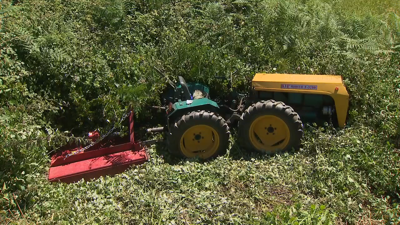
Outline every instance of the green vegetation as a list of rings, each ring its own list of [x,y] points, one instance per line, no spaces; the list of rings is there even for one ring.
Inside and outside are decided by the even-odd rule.
[[[20,1],[2,0],[0,12],[0,212],[0,222],[39,223],[105,223],[109,224],[130,223],[225,223],[310,224],[320,222],[327,224],[383,222],[395,224],[400,222],[400,154],[397,144],[400,133],[399,107],[400,69],[400,32],[399,1],[291,0],[229,0],[215,1],[185,0],[181,1],[107,0],[32,0]],[[50,184],[46,179],[49,162],[49,152],[93,129],[108,130],[123,114],[130,105],[134,107],[141,122],[151,119],[146,113],[146,105],[155,104],[158,100],[155,96],[167,85],[166,80],[155,71],[154,66],[173,79],[180,75],[187,79],[206,83],[213,89],[228,91],[225,83],[215,82],[215,76],[233,75],[235,87],[246,87],[248,80],[257,72],[336,74],[344,76],[351,95],[350,117],[347,129],[339,130],[329,127],[319,128],[308,125],[303,147],[299,152],[272,157],[248,154],[234,145],[227,155],[206,163],[193,160],[179,160],[171,157],[160,145],[150,149],[151,161],[114,177],[106,177],[89,183],[65,184]]]

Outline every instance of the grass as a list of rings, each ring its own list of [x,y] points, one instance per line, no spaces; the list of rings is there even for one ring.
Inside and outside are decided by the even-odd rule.
[[[348,1],[342,0],[336,1],[338,0],[325,0],[325,2],[334,3],[334,7],[338,10],[341,10],[346,13],[353,14],[360,16],[370,15],[374,16],[381,15],[389,13],[394,13],[398,15],[400,14],[400,2],[393,0],[381,0],[377,1],[373,0],[352,0]]]
[[[100,223],[105,224],[184,224],[209,223],[258,224],[262,223],[273,224],[341,224],[343,219],[353,223],[365,224],[372,221],[377,224],[383,221],[399,222],[398,207],[390,209],[385,199],[373,198],[373,194],[365,182],[365,176],[358,168],[366,165],[359,165],[360,158],[376,157],[385,157],[389,154],[388,149],[375,149],[375,153],[367,152],[370,145],[379,138],[362,142],[357,140],[359,133],[354,129],[350,129],[340,137],[322,133],[315,135],[310,134],[305,142],[306,147],[298,152],[270,157],[243,152],[233,144],[232,149],[224,156],[209,162],[202,162],[195,160],[179,160],[170,156],[161,144],[153,146],[149,150],[151,157],[150,161],[113,177],[104,177],[91,182],[79,182],[74,184],[48,183],[44,174],[36,177],[37,181],[28,188],[31,199],[24,211],[24,218],[20,215],[13,217],[20,223],[34,223],[39,222],[47,224],[59,223],[84,224]],[[382,173],[395,172],[386,167],[378,166],[375,170],[390,170]],[[376,160],[370,162],[385,165]],[[384,215],[380,220],[375,215]],[[398,159],[388,160],[393,163]],[[372,203],[365,202],[374,199]],[[386,163],[388,159],[381,159]],[[319,139],[314,141],[313,136]]]
[[[29,221],[40,221],[44,223],[62,222],[87,224],[92,223],[123,224],[135,224],[182,223],[187,224],[200,223],[211,223],[216,220],[222,223],[256,223],[262,221],[278,220],[274,214],[278,210],[284,211],[288,214],[281,222],[306,218],[303,211],[309,211],[314,218],[321,218],[327,211],[317,208],[313,210],[312,202],[298,205],[293,204],[303,199],[296,190],[285,183],[290,183],[290,179],[283,180],[280,176],[289,171],[290,167],[281,168],[283,160],[286,164],[291,161],[286,156],[280,159],[267,161],[262,159],[244,160],[235,160],[227,156],[208,163],[190,162],[183,162],[173,165],[167,163],[158,155],[153,153],[151,161],[143,165],[111,178],[104,178],[88,183],[81,182],[77,184],[67,185],[59,184],[51,185],[43,182],[30,191],[37,192],[31,207],[33,215],[28,210],[25,215],[29,215]]]

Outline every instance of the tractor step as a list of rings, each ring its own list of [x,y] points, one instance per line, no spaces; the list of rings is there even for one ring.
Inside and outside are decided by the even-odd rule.
[[[166,130],[166,128],[164,127],[154,127],[156,128],[151,128],[147,129],[147,132],[150,133],[154,132],[154,133],[158,132],[162,132]]]

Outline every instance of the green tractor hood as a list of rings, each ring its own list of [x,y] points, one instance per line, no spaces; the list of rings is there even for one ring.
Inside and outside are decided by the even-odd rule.
[[[197,99],[182,101],[177,102],[173,104],[173,112],[172,112],[168,115],[171,119],[171,117],[180,116],[186,113],[186,112],[193,111],[197,109],[215,111],[219,109],[219,107],[217,103],[207,98],[200,98],[202,99]]]

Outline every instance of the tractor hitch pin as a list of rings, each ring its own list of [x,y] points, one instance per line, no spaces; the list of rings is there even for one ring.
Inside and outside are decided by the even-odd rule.
[[[165,107],[157,106],[153,106],[151,107],[157,109],[161,109],[165,110],[167,108]]]
[[[148,134],[149,133],[156,132],[163,132],[165,129],[165,127],[157,127],[155,128],[151,128],[147,129]]]

